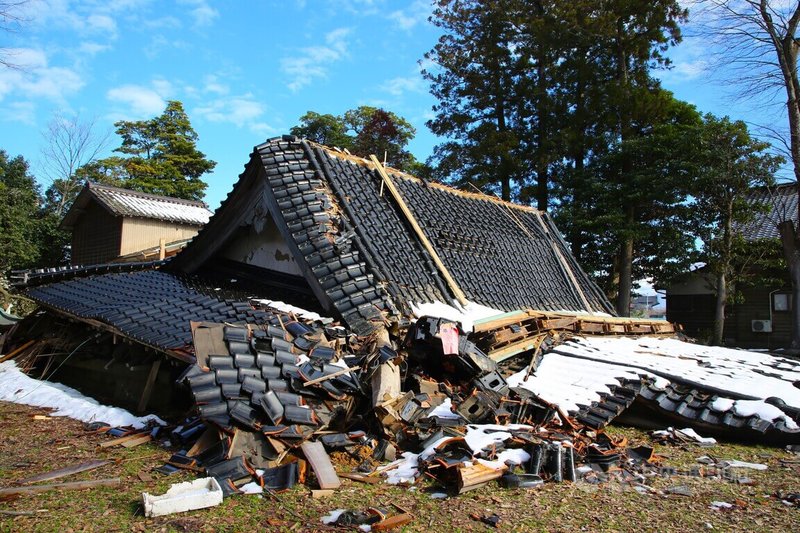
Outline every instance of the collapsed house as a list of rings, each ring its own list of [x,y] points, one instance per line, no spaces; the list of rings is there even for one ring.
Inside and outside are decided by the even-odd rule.
[[[335,484],[324,452],[371,443],[375,460],[391,460],[404,450],[406,478],[423,470],[462,491],[503,475],[505,463],[525,463],[525,474],[537,479],[575,479],[575,461],[602,463],[621,459],[613,443],[598,436],[610,421],[622,420],[654,428],[676,423],[736,439],[780,443],[800,440],[800,364],[758,353],[702,347],[671,339],[677,331],[666,321],[618,319],[603,294],[579,266],[546,213],[421,180],[371,161],[293,137],[280,137],[256,147],[232,192],[183,252],[166,261],[92,266],[16,273],[16,284],[42,308],[17,326],[5,347],[20,366],[47,377],[54,369],[78,389],[92,381],[114,383],[114,400],[162,412],[193,413],[174,435],[187,446],[171,460],[171,468],[204,469],[229,493],[239,490],[258,469],[261,485],[284,489],[300,476],[296,455],[310,461],[321,485]],[[504,425],[503,438],[493,438],[479,424]],[[495,459],[495,469],[473,460]]]

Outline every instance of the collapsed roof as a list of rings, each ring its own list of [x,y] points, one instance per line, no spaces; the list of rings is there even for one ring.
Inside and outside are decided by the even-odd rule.
[[[359,339],[368,339],[392,317],[400,328],[392,329],[390,342],[401,358],[413,357],[403,334],[422,335],[428,344],[420,361],[443,351],[442,320],[422,318],[424,304],[463,302],[484,307],[499,317],[478,322],[468,340],[463,327],[446,355],[487,357],[495,362],[525,353],[527,370],[506,381],[492,370],[482,373],[451,398],[455,410],[470,401],[490,416],[504,411],[498,398],[495,412],[487,409],[488,383],[522,388],[559,407],[586,428],[600,428],[621,415],[651,424],[666,421],[774,441],[798,440],[800,366],[792,361],[730,350],[714,351],[684,343],[638,341],[610,337],[675,334],[672,326],[662,321],[637,321],[604,316],[612,312],[607,300],[577,264],[546,213],[423,181],[372,162],[292,137],[280,137],[256,147],[237,184],[211,220],[183,252],[171,260],[158,263],[96,266],[32,273],[22,278],[31,297],[52,312],[102,328],[191,364],[199,352],[190,323],[249,324],[235,350],[219,341],[219,368],[197,361],[202,373],[214,372],[200,388],[217,402],[215,416],[252,428],[251,418],[261,419],[262,402],[243,389],[245,378],[259,389],[278,373],[299,394],[307,382],[339,371],[330,362],[347,362],[352,353],[323,351],[329,358],[297,377],[297,368],[322,341],[331,319],[308,326],[312,332],[287,333],[287,319],[254,299],[281,300],[337,318]],[[373,361],[377,350],[357,358]],[[593,340],[590,335],[607,335],[609,340]],[[276,359],[279,345],[286,361]],[[484,393],[476,401],[469,391]]]
[[[326,312],[342,317],[355,332],[368,333],[374,321],[382,321],[381,314],[410,315],[417,305],[434,302],[450,303],[459,298],[459,289],[469,302],[504,311],[529,308],[587,313],[614,313],[603,294],[581,269],[547,214],[484,195],[466,193],[387,168],[385,178],[373,162],[287,135],[257,146],[236,185],[208,224],[168,268],[173,271],[197,273],[223,257],[303,279]],[[388,193],[394,183],[401,200]]]

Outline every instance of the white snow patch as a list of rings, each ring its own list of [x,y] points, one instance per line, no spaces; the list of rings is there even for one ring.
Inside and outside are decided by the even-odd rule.
[[[342,514],[347,510],[343,509],[337,509],[332,511],[328,515],[321,517],[321,522],[326,525],[332,524],[336,522],[341,514]]]
[[[441,404],[437,406],[431,411],[426,415],[429,417],[433,417],[435,416],[444,419],[459,419],[460,415],[451,411],[452,404],[451,400],[448,396]]]
[[[507,382],[510,387],[521,387],[533,392],[546,401],[558,405],[564,412],[574,412],[579,410],[581,405],[589,405],[600,398],[601,393],[610,393],[610,385],[620,385],[620,380],[624,378],[638,380],[641,376],[650,377],[649,373],[619,365],[579,359],[555,353],[547,353],[543,357],[536,371],[529,376],[527,381],[524,380],[527,370],[523,370],[507,378]]]
[[[711,388],[723,393],[748,397],[753,400],[737,400],[733,406],[742,417],[756,414],[766,420],[775,421],[781,418],[790,429],[798,428],[796,424],[780,410],[760,400],[775,396],[780,398],[792,407],[800,408],[800,390],[792,384],[800,379],[800,368],[790,364],[788,360],[761,353],[717,347],[702,346],[673,339],[646,337],[637,338],[621,337],[577,337],[555,348],[559,356],[571,359],[572,380],[592,380],[591,374],[605,369],[604,377],[624,377],[625,372],[659,377],[665,380],[681,380],[702,388]],[[720,408],[728,406],[730,399],[718,399],[713,404]],[[542,365],[554,354],[545,355]],[[535,387],[523,384],[527,388],[538,393]],[[619,371],[608,367],[622,367]],[[546,387],[547,383],[533,385]],[[541,394],[544,399],[550,400],[545,394]]]
[[[716,399],[711,405],[711,409],[724,412],[729,410],[734,406],[735,400],[728,398],[720,397]]]
[[[747,417],[755,415],[764,420],[775,420],[779,418],[785,418],[784,413],[778,408],[772,405],[766,403],[762,400],[737,400],[733,406],[736,413],[741,416]],[[792,419],[787,419],[786,427],[796,430],[797,426]]]
[[[155,415],[136,417],[126,410],[117,407],[105,406],[93,399],[85,396],[76,390],[60,383],[37,380],[29,377],[18,369],[14,361],[0,362],[0,400],[27,405],[56,409],[52,416],[65,416],[85,422],[101,421],[114,426],[131,426],[141,428],[153,421],[163,426],[167,424]]]
[[[731,468],[746,468],[761,471],[767,470],[769,468],[765,464],[746,462],[732,459],[730,460],[723,460],[720,464],[721,466]]]
[[[500,452],[495,460],[476,459],[477,461],[485,466],[498,470],[505,469],[507,465],[519,465],[524,463],[530,459],[530,454],[522,449],[507,449]]]
[[[259,494],[263,493],[263,488],[258,483],[254,482],[250,482],[238,488],[244,494]]]
[[[332,321],[332,319],[324,317],[314,312],[303,309],[278,300],[260,299],[252,299],[256,302],[270,307],[274,309],[288,313],[293,313],[299,317],[310,320]]]
[[[480,320],[500,315],[505,313],[504,311],[484,306],[474,302],[468,302],[464,307],[455,301],[452,305],[438,302],[418,303],[411,303],[412,313],[418,318],[426,316],[438,317],[461,323],[462,329],[466,332],[471,332],[474,326],[474,322]]]
[[[703,437],[698,434],[694,429],[690,428],[679,429],[678,431],[683,434],[699,443],[704,444],[716,444],[717,442],[714,438],[710,437]]]

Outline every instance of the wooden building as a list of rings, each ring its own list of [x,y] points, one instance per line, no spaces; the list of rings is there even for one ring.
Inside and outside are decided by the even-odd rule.
[[[179,250],[180,244],[188,242],[210,218],[211,214],[205,203],[143,193],[88,182],[74,202],[61,223],[60,227],[71,231],[71,260],[73,265],[86,265],[112,262],[124,257],[131,261],[148,259],[146,251],[150,249]]]
[[[791,312],[793,303],[788,276],[784,283],[760,284],[755,286],[739,287],[741,298],[735,303],[726,306],[726,319],[723,337],[725,345],[744,348],[775,349],[788,347],[791,340]],[[710,337],[714,325],[715,301],[714,276],[702,267],[686,274],[667,288],[667,320],[681,324],[687,335],[703,340]],[[797,190],[793,183],[770,188],[762,188],[752,191],[749,200],[751,205],[766,206],[754,210],[755,216],[747,223],[738,226],[734,229],[750,242],[759,242],[771,247],[779,238],[777,225],[780,221],[794,218],[797,225]]]

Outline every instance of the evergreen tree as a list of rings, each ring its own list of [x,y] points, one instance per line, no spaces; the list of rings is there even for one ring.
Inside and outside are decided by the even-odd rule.
[[[431,18],[433,24],[445,31],[436,44],[424,57],[434,66],[423,70],[423,76],[431,83],[431,92],[438,100],[433,109],[436,117],[427,123],[432,132],[449,140],[435,147],[432,159],[436,164],[434,176],[457,186],[472,185],[496,193],[506,200],[519,196],[519,187],[527,183],[528,169],[527,154],[522,131],[527,127],[524,100],[531,94],[524,94],[519,82],[528,70],[527,58],[519,53],[520,37],[516,22],[534,11],[525,12],[520,9],[523,3],[513,0],[495,0],[487,2],[476,0],[452,1],[440,0]]]
[[[217,164],[196,148],[197,135],[192,127],[180,101],[169,101],[164,112],[159,116],[143,121],[120,121],[115,124],[116,132],[122,139],[122,145],[114,150],[126,156],[105,158],[84,169],[88,177],[106,177],[112,181],[121,181],[122,186],[138,191],[193,200],[202,200],[207,184],[201,179],[204,174],[211,171]]]
[[[426,166],[418,162],[406,148],[417,131],[408,121],[392,112],[369,106],[361,106],[337,116],[309,111],[300,118],[300,124],[290,129],[291,134],[325,145],[345,149],[364,158],[374,154],[382,161],[385,155],[387,165],[419,176],[427,176],[428,170]]]
[[[42,201],[39,189],[33,176],[29,174],[29,165],[21,155],[11,159],[4,150],[0,150],[0,251],[0,275],[5,276],[13,269],[29,268],[37,264],[41,254],[42,242],[40,238],[39,223],[41,216],[40,208]]]
[[[735,225],[744,223],[751,219],[759,207],[748,203],[748,196],[754,187],[771,185],[774,181],[774,174],[783,159],[768,154],[769,144],[752,139],[745,124],[741,121],[731,122],[727,117],[720,119],[708,113],[705,118],[700,138],[699,177],[694,195],[695,201],[693,206],[701,223],[696,226],[702,230],[695,234],[704,241],[703,259],[715,277],[716,304],[714,329],[712,339],[713,344],[721,344],[723,335],[726,305],[731,296],[730,283],[733,277],[743,277],[736,268],[749,261],[753,251],[735,231]]]

